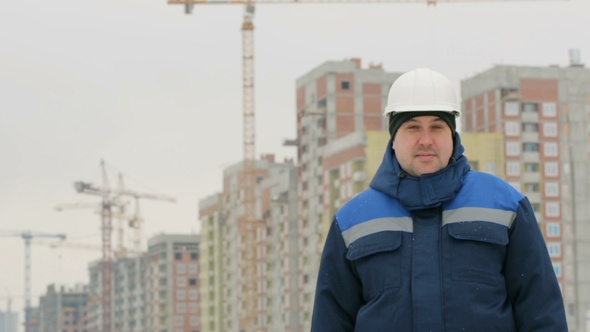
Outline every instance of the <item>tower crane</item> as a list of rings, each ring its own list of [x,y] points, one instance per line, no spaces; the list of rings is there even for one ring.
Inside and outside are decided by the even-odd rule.
[[[101,278],[102,294],[101,298],[102,320],[101,332],[109,332],[113,331],[112,316],[112,250],[111,241],[113,208],[118,204],[117,200],[124,196],[128,196],[137,199],[141,198],[173,202],[177,201],[173,198],[168,196],[133,191],[126,189],[121,186],[116,190],[112,190],[109,185],[109,180],[107,175],[105,163],[101,159],[102,179],[102,185],[99,187],[87,182],[77,181],[74,184],[75,190],[79,193],[101,197],[102,206],[101,211],[101,226],[102,242],[101,247],[102,251],[101,272]]]
[[[168,0],[168,4],[179,5],[184,5],[186,14],[191,14],[195,5],[216,5],[223,4],[244,5],[244,12],[241,30],[242,34],[242,81],[243,103],[242,107],[243,113],[243,183],[244,197],[243,201],[244,211],[243,219],[244,241],[242,245],[242,255],[245,266],[243,278],[241,278],[242,284],[240,288],[245,290],[245,313],[241,314],[248,332],[252,330],[251,324],[255,319],[255,315],[252,310],[256,303],[255,292],[257,273],[255,253],[256,229],[259,222],[256,217],[255,210],[255,196],[256,190],[255,171],[255,106],[254,99],[255,93],[254,76],[254,25],[253,21],[256,4],[278,4],[363,3],[422,3],[433,6],[439,3],[510,1],[546,1],[544,0]]]
[[[58,238],[62,240],[66,239],[66,234],[59,234],[39,232],[29,230],[21,231],[10,231],[6,230],[4,231],[0,231],[0,236],[10,237],[11,236],[24,238],[25,244],[25,293],[24,291],[25,299],[25,332],[29,332],[32,331],[31,316],[31,242],[33,238]]]

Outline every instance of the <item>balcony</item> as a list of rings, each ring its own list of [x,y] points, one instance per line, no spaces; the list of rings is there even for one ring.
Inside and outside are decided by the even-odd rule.
[[[521,121],[524,122],[529,122],[538,123],[539,121],[539,117],[537,112],[522,112],[521,115]]]

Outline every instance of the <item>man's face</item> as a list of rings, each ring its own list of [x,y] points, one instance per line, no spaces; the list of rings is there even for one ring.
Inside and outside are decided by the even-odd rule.
[[[440,118],[435,116],[428,115],[415,117],[402,124],[395,135],[393,143],[393,147],[397,158],[403,170],[414,176],[419,176],[423,174],[434,173],[447,166],[453,151],[453,142],[451,129],[447,123]]]

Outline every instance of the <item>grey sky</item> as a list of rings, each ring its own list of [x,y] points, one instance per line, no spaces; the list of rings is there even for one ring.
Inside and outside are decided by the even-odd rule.
[[[142,211],[145,221],[144,240],[159,232],[198,232],[197,211],[198,200],[221,190],[223,168],[242,159],[241,54],[242,5],[196,5],[193,15],[185,15],[183,7],[152,0],[62,0],[40,1],[5,1],[0,8],[0,230],[29,230],[62,233],[85,242],[99,244],[99,217],[88,210],[57,212],[52,209],[55,204],[96,201],[93,197],[77,194],[71,185],[77,180],[100,182],[100,159],[109,164],[111,185],[116,185],[115,172],[122,172],[130,189],[174,196],[177,204],[143,200]],[[295,137],[295,80],[324,61],[360,57],[364,63],[382,63],[386,71],[404,71],[420,66],[430,66],[451,78],[458,88],[460,80],[497,64],[547,66],[568,64],[568,49],[579,48],[584,63],[590,61],[590,2],[586,0],[440,3],[437,7],[404,3],[257,5],[255,21],[256,111],[257,153],[275,153],[279,159],[295,155],[294,149],[281,147],[283,139]],[[32,283],[33,305],[49,283],[56,282],[70,286],[77,282],[87,283],[87,262],[100,257],[100,252],[33,246]],[[4,237],[0,239],[0,262],[4,272],[0,274],[1,299],[8,292],[14,297],[13,308],[21,310],[24,285],[23,239]],[[0,300],[0,309],[6,309],[6,300]]]

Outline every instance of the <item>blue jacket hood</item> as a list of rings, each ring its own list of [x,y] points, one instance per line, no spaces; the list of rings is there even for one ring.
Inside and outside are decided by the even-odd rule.
[[[399,164],[392,147],[393,141],[389,139],[383,160],[371,182],[370,187],[376,190],[398,199],[405,208],[409,210],[414,210],[434,207],[454,198],[462,186],[463,182],[463,177],[470,169],[467,158],[463,155],[464,151],[459,135],[456,131],[454,134],[454,151],[449,165],[435,173],[428,174],[424,174],[418,177],[413,176],[404,171]]]

